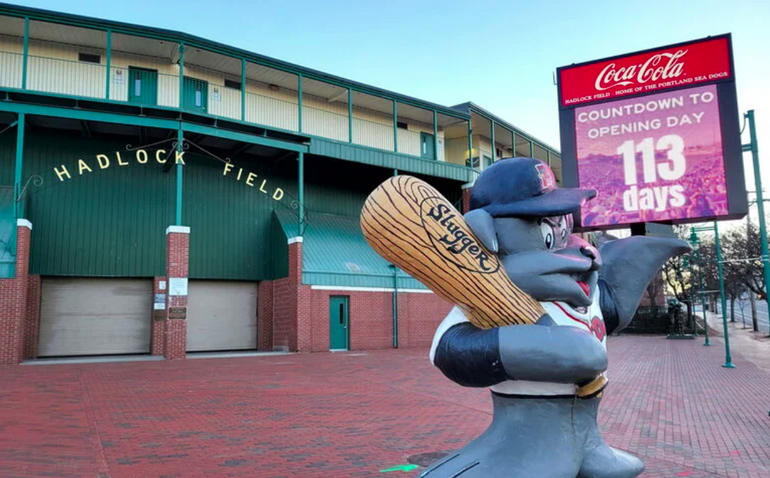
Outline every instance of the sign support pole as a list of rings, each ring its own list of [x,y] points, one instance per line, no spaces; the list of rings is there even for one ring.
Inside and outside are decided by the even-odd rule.
[[[764,204],[761,175],[758,153],[758,145],[756,135],[756,129],[754,115],[754,110],[750,110],[743,116],[748,122],[750,137],[750,144],[747,146],[752,155],[753,169],[755,184],[758,214],[759,218],[759,232],[761,244],[761,248],[764,280],[765,286],[765,299],[770,310],[770,276],[770,255],[768,251],[768,243],[766,222],[764,210]]]
[[[731,358],[727,320],[727,316],[725,290],[722,259],[721,249],[718,226],[718,222],[716,220],[714,223],[715,240],[716,256],[718,272],[718,277],[720,292],[720,299],[722,311],[722,318],[724,331],[725,345],[725,363],[722,367],[729,368],[735,368],[735,366],[732,362]]]

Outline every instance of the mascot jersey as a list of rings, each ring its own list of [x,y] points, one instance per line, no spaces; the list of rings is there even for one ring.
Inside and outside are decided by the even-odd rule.
[[[576,309],[563,302],[540,302],[557,326],[570,326],[579,327],[592,333],[602,344],[606,348],[606,330],[599,304],[600,289],[596,288],[591,305],[584,308]],[[490,387],[493,392],[506,395],[547,396],[574,396],[577,391],[577,386],[573,384],[513,380],[508,380]],[[439,326],[434,336],[430,353],[430,362],[435,364],[434,360],[437,347],[444,333],[453,326],[469,320],[458,307],[454,307]]]

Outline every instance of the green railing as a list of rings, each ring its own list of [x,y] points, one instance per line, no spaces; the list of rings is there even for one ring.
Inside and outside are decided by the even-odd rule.
[[[27,55],[26,86],[24,80],[24,54],[0,51],[0,87],[32,91],[79,98],[104,99],[141,106],[170,108],[294,132],[306,134],[381,150],[394,152],[419,158],[423,157],[421,132],[394,127],[392,115],[354,108],[352,118],[330,106],[319,107],[308,100],[303,104],[301,113],[298,99],[294,91],[266,95],[253,92],[242,93],[241,89],[205,81],[186,74],[181,83],[178,75],[163,73],[151,69],[111,65],[107,78],[107,67],[101,64]],[[458,138],[445,141],[443,152],[434,151],[435,157],[456,165],[467,166],[467,138]]]

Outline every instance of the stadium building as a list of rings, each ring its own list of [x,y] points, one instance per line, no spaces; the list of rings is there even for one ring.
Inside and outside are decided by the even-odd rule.
[[[559,152],[471,102],[449,108],[182,33],[0,3],[0,362],[8,364],[44,357],[139,354],[184,358],[188,352],[251,350],[317,351],[426,346],[449,306],[415,280],[393,268],[365,244],[357,219],[366,194],[388,177],[401,172],[427,180],[461,208],[477,172],[501,157],[524,155],[546,160],[560,174]]]

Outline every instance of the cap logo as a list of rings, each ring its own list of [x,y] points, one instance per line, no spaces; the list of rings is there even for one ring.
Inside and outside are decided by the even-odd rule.
[[[538,177],[540,181],[541,191],[547,191],[555,188],[556,184],[555,177],[552,171],[547,165],[542,163],[537,163],[535,167]]]

